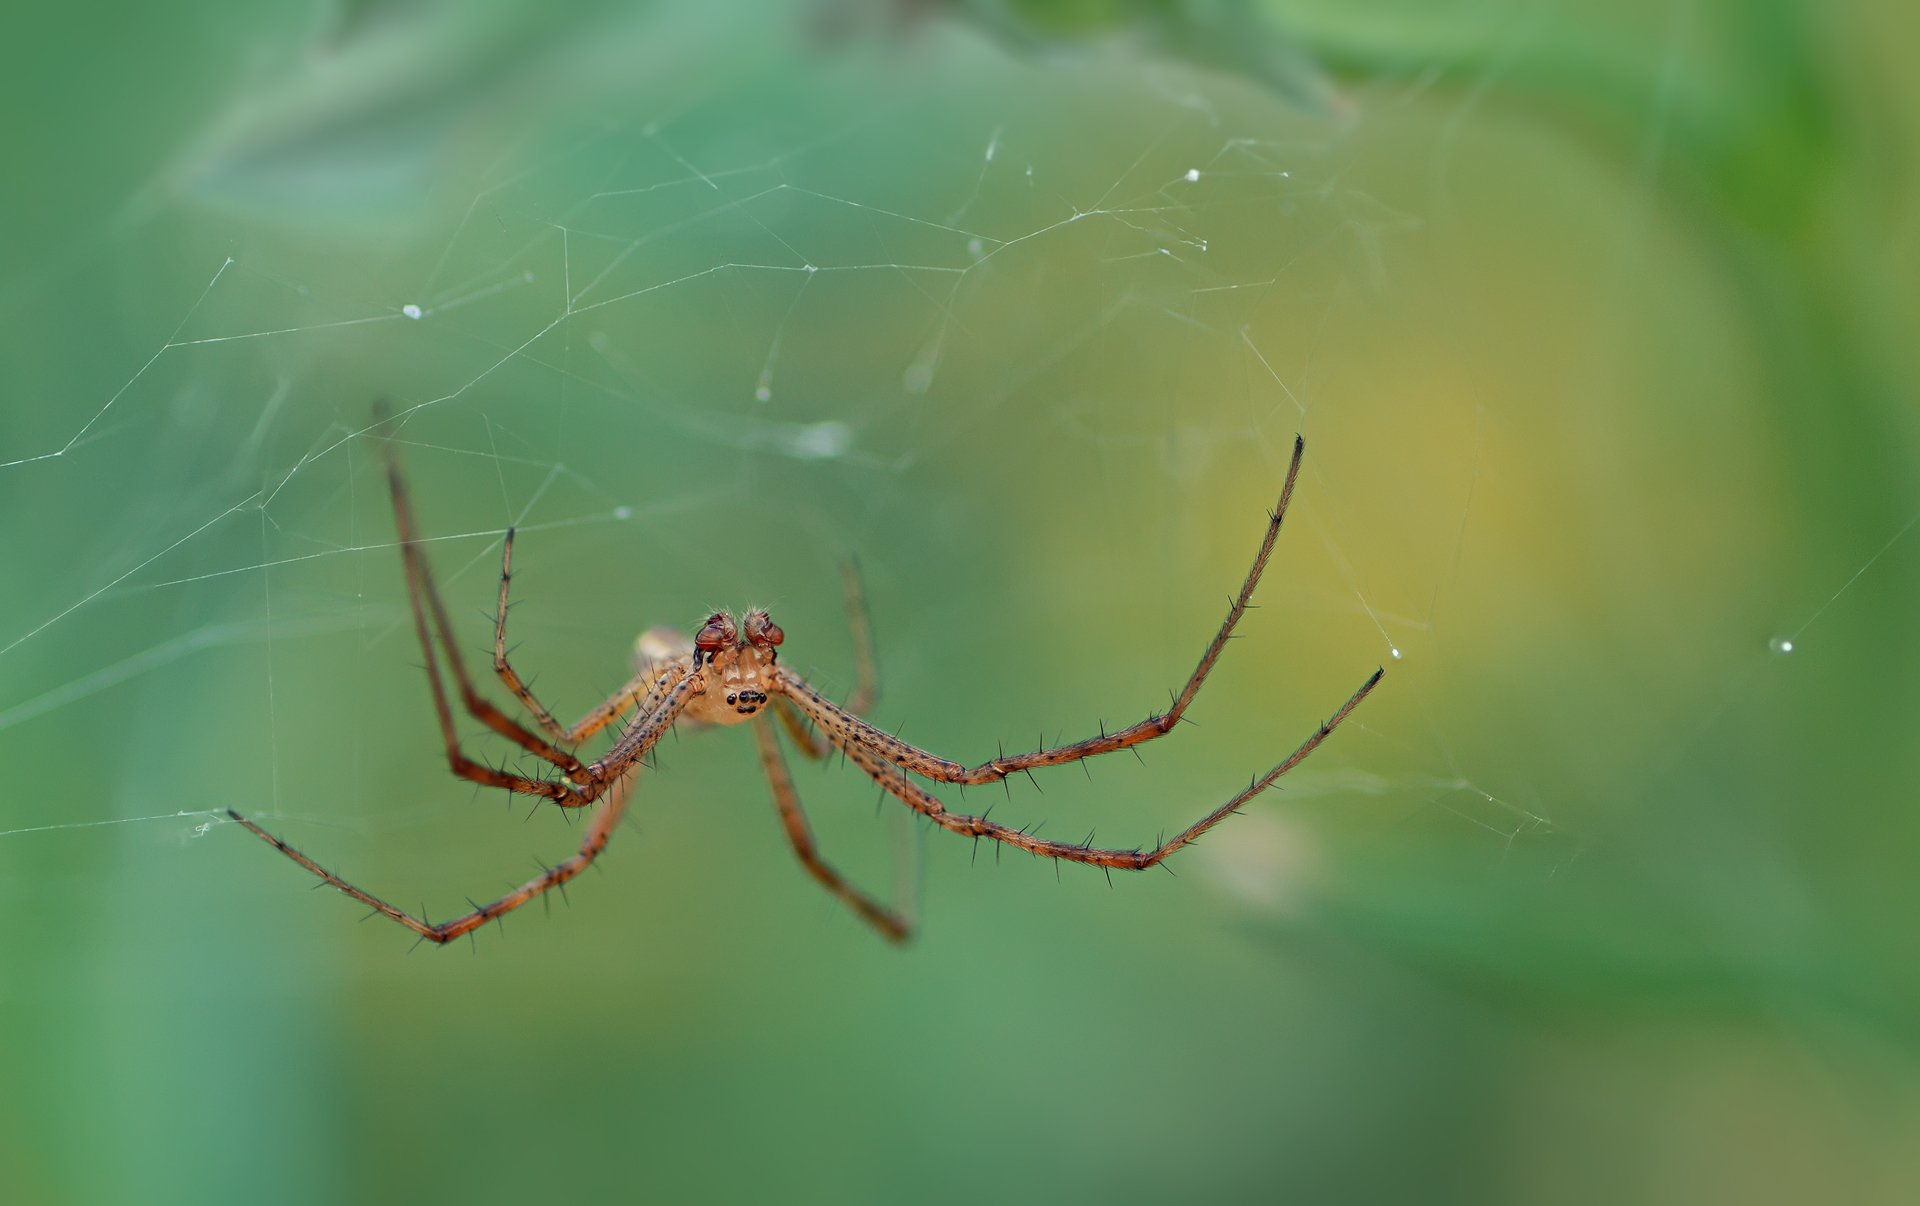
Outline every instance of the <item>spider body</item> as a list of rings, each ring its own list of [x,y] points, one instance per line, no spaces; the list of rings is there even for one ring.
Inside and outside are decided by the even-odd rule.
[[[732,615],[719,611],[709,616],[696,636],[690,639],[673,634],[692,656],[701,684],[682,716],[697,723],[717,725],[742,724],[766,706],[776,686],[774,674],[778,646],[785,634],[773,624],[765,611],[757,609],[748,612],[737,625]],[[655,638],[655,645],[669,645],[667,637]]]
[[[645,677],[678,671],[693,673],[695,686],[680,719],[696,726],[721,726],[745,723],[767,706],[776,687],[773,669],[777,661],[777,646],[785,636],[762,609],[753,609],[738,622],[729,613],[715,612],[708,617],[694,638],[674,629],[658,627],[645,631],[635,643],[635,670]]]
[[[919,780],[965,787],[1133,747],[1173,730],[1225,648],[1270,558],[1300,470],[1305,443],[1297,439],[1278,504],[1269,515],[1265,535],[1227,616],[1169,707],[1132,724],[1061,745],[993,757],[972,767],[940,757],[877,728],[863,718],[877,691],[870,636],[857,578],[849,566],[845,582],[857,656],[858,688],[844,704],[834,703],[777,659],[785,635],[764,610],[711,613],[691,637],[669,629],[650,629],[635,642],[635,676],[571,727],[560,724],[515,671],[507,657],[506,628],[514,533],[504,536],[492,669],[531,717],[532,728],[481,696],[469,674],[419,544],[411,504],[396,463],[389,459],[388,477],[414,621],[449,769],[458,777],[572,808],[600,805],[577,852],[493,902],[439,924],[406,912],[346,881],[234,811],[231,817],[326,883],[433,942],[447,943],[569,881],[601,854],[627,805],[633,781],[656,743],[679,721],[698,727],[751,724],[760,761],[792,850],[810,875],[885,937],[903,941],[912,929],[905,917],[856,888],[818,855],[774,726],[776,721],[803,755],[820,760],[836,750],[895,799],[944,830],[1063,861],[1124,870],[1151,868],[1203,835],[1307,758],[1382,679],[1379,669],[1287,757],[1199,819],[1153,848],[1107,848],[1040,838],[1031,827],[1014,828],[983,816],[954,812]],[[454,697],[469,716],[549,768],[539,777],[516,774],[466,756],[454,724]],[[575,752],[598,732],[615,731],[610,748],[590,762]]]

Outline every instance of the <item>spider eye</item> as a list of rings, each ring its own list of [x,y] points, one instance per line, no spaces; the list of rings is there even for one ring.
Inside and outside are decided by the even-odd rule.
[[[784,631],[773,622],[765,611],[755,610],[746,616],[744,624],[747,639],[756,646],[771,647],[780,645],[784,640]]]

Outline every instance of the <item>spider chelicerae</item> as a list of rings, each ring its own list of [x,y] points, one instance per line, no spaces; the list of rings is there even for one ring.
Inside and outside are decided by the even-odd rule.
[[[1180,720],[1234,632],[1270,558],[1301,468],[1305,442],[1297,436],[1285,482],[1249,571],[1223,622],[1169,708],[1126,727],[1073,742],[963,766],[916,747],[862,719],[877,692],[869,629],[855,574],[845,578],[858,667],[857,689],[844,705],[835,704],[778,660],[785,634],[764,610],[709,615],[693,638],[664,628],[647,631],[636,644],[634,677],[572,726],[561,725],[509,663],[506,636],[514,532],[505,534],[496,611],[492,669],[532,718],[535,729],[513,718],[476,690],[420,546],[412,506],[396,460],[388,458],[388,477],[413,618],[448,763],[455,776],[576,809],[601,803],[577,852],[498,899],[440,924],[403,911],[343,879],[231,809],[231,818],[328,884],[432,942],[445,944],[572,880],[602,853],[627,805],[638,768],[677,720],[726,726],[750,722],[763,770],[794,853],[811,876],[885,937],[903,942],[912,930],[906,918],[850,883],[819,855],[773,726],[775,718],[801,753],[820,760],[836,749],[894,798],[942,829],[1060,860],[1129,871],[1151,868],[1213,827],[1298,765],[1329,736],[1381,680],[1383,668],[1374,673],[1292,753],[1216,808],[1152,849],[1111,849],[1052,840],[981,816],[954,812],[915,779],[965,786],[992,783],[1013,775],[1132,747],[1170,732]],[[473,760],[461,748],[440,652],[462,706],[477,722],[554,768],[551,777],[528,777]],[[575,752],[584,741],[611,727],[618,734],[604,754],[588,762]]]

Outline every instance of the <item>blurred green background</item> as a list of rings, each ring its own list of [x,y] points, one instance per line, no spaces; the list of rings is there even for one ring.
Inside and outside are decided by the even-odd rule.
[[[1920,533],[1913,21],[1899,7],[1668,0],[1631,4],[884,4],[797,5],[208,4],[15,12],[5,44],[0,349],[0,1196],[11,1202],[684,1200],[1666,1202],[1911,1201],[1920,1166],[1916,687]],[[1187,823],[1291,748],[1378,663],[1386,682],[1321,753],[1159,876],[1116,879],[986,853],[891,817],[852,767],[796,768],[826,855],[921,916],[919,941],[890,949],[806,879],[789,855],[742,731],[687,733],[665,747],[599,874],[454,948],[417,950],[216,815],[238,806],[372,890],[446,918],[572,849],[578,828],[450,780],[437,751],[369,425],[374,398],[412,411],[403,438],[435,564],[476,658],[485,647],[501,531],[517,521],[518,661],[568,716],[622,680],[633,634],[719,606],[770,605],[794,665],[835,695],[853,685],[835,566],[861,556],[886,678],[877,721],[963,760],[1135,719],[1185,676],[1244,570],[1297,430],[1310,441],[1301,491],[1255,611],[1177,737],[968,802],[1057,835],[1131,845]]]

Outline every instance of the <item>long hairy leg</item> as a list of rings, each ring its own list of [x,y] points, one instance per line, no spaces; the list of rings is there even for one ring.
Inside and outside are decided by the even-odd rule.
[[[589,803],[606,785],[593,782],[579,759],[523,728],[476,691],[466,670],[443,606],[418,543],[418,534],[408,493],[396,459],[389,453],[388,476],[416,635],[421,645],[437,717],[450,768],[456,776],[515,792],[541,796],[571,807]],[[433,636],[436,629],[467,711],[492,730],[554,766],[577,786],[498,771],[466,756],[459,742]]]
[[[966,786],[999,781],[1012,774],[1075,761],[1124,749],[1164,735],[1175,727],[1215,665],[1245,611],[1269,561],[1296,484],[1304,453],[1304,441],[1298,436],[1282,490],[1250,568],[1221,625],[1168,709],[1128,726],[1071,743],[1014,755],[1002,755],[971,767],[938,756],[877,729],[850,710],[832,702],[784,666],[776,668],[777,683],[834,743],[857,742],[889,761],[929,780]]]
[[[853,715],[863,717],[870,711],[879,694],[877,659],[863,584],[857,561],[851,558],[842,564],[842,585],[854,647],[856,688],[841,707]],[[810,760],[824,760],[833,747],[821,734],[813,729],[789,698],[776,694],[772,706],[780,722],[797,749]]]
[[[571,726],[562,726],[511,665],[506,642],[506,633],[515,531],[509,527],[503,540],[502,563],[497,603],[493,663],[495,674],[526,708],[537,724],[558,745],[571,749],[611,724],[643,697],[665,671],[662,667],[648,666]]]
[[[578,852],[500,899],[457,918],[437,925],[396,907],[341,878],[233,809],[227,810],[230,817],[325,882],[429,940],[442,944],[510,911],[576,875],[602,853],[624,808],[641,762],[686,706],[690,688],[701,676],[689,667],[675,681],[665,675],[644,700],[645,716],[622,737],[628,749],[618,762],[609,762],[596,782],[605,786],[608,801],[596,815]]]
[[[770,784],[774,800],[795,855],[813,878],[890,941],[905,942],[911,935],[911,924],[905,917],[883,905],[853,885],[819,856],[809,825],[772,725],[764,719],[756,719],[752,726],[762,765]]]
[[[850,558],[842,564],[842,582],[850,632],[854,648],[856,689],[843,706],[851,713],[862,716],[868,714],[877,698],[880,688],[875,647],[862,577],[857,560]]]
[[[614,781],[590,824],[576,853],[501,897],[449,921],[435,923],[401,909],[347,881],[233,809],[228,809],[228,816],[333,888],[413,931],[424,940],[442,945],[518,908],[538,896],[573,879],[606,849],[613,831],[627,806],[638,770],[636,766]]]
[[[881,785],[883,789],[942,828],[964,835],[999,842],[1041,856],[1113,869],[1140,870],[1155,866],[1242,807],[1309,756],[1352,712],[1381,679],[1378,670],[1295,751],[1234,796],[1168,840],[1150,849],[1101,848],[1038,838],[1026,830],[1009,827],[984,817],[952,812],[939,800],[879,753],[857,742],[834,740],[847,757]]]

